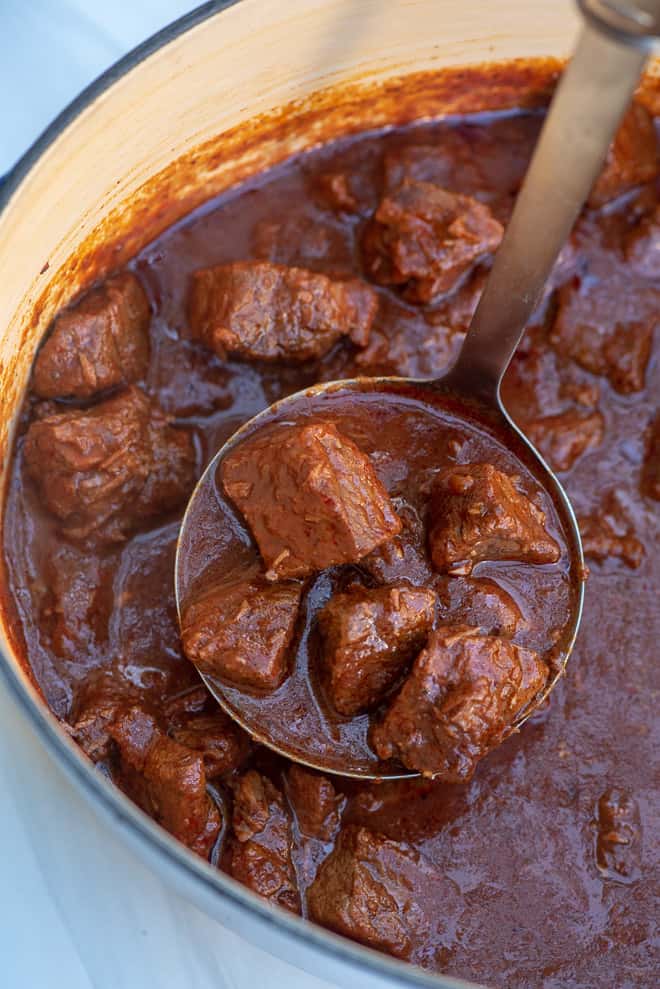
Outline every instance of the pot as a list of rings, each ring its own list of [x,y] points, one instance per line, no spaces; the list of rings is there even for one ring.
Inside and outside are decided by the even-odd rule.
[[[58,308],[87,285],[125,262],[154,236],[208,198],[257,171],[321,141],[364,129],[472,109],[497,109],[518,104],[521,83],[529,105],[547,101],[562,60],[571,49],[578,23],[572,0],[501,0],[500,4],[461,0],[324,0],[227,0],[204,5],[140,46],[92,85],[57,119],[12,171],[0,195],[0,470],[6,472],[13,433],[35,349]],[[344,986],[422,985],[456,987],[469,983],[430,975],[334,935],[270,905],[175,842],[92,767],[46,707],[33,680],[19,660],[19,627],[6,594],[0,616],[0,672],[11,701],[11,724],[27,719],[55,764],[68,775],[88,803],[83,822],[72,814],[70,829],[101,826],[131,845],[149,868],[226,927],[277,956]],[[493,71],[492,64],[522,58],[536,61],[508,63]]]

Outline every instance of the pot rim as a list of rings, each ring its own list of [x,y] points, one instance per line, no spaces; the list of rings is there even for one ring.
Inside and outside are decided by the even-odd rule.
[[[177,881],[183,895],[199,905],[200,900],[225,899],[242,915],[261,924],[263,930],[274,929],[278,934],[291,936],[302,948],[314,947],[321,954],[351,970],[379,977],[392,986],[427,986],[433,989],[476,989],[479,984],[439,973],[435,974],[357,943],[271,904],[223,872],[190,851],[144,813],[120,789],[98,772],[53,715],[26,672],[0,648],[0,680],[25,715],[49,754],[94,807],[128,843],[139,849],[142,858],[155,858]],[[134,68],[183,34],[243,0],[209,0],[169,24],[132,49],[89,84],[61,111],[0,180],[0,217],[8,206],[13,196],[48,149],[78,116]],[[239,932],[239,937],[277,955],[269,946],[262,946],[251,935]],[[181,890],[185,880],[190,893]],[[212,917],[212,912],[203,906],[203,910]],[[295,967],[298,963],[284,959]]]

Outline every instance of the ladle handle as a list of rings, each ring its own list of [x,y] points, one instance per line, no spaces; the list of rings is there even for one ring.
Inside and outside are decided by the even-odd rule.
[[[648,55],[649,40],[657,33],[660,21],[660,0],[646,0],[643,12],[639,2],[633,14],[627,0],[582,0],[581,5],[587,17],[574,55],[561,78],[490,275],[456,363],[445,381],[488,399],[498,395],[500,382],[536,306],[557,258],[602,167],[608,148],[635,90]],[[615,26],[604,22],[602,10],[616,15]],[[625,28],[626,7],[630,21],[626,32]]]

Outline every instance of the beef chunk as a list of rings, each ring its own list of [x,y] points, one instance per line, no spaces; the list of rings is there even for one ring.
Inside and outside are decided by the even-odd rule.
[[[391,540],[378,547],[360,561],[360,569],[365,571],[380,584],[395,584],[404,583],[418,587],[423,587],[429,584],[435,576],[426,552],[426,532],[424,523],[418,512],[398,499],[397,512],[402,523],[402,532]]]
[[[293,763],[288,769],[286,778],[288,799],[293,808],[300,833],[305,836],[327,842],[332,841],[339,830],[342,813],[346,803],[346,798],[337,793],[333,785],[327,777]]]
[[[339,282],[319,273],[267,262],[246,261],[199,270],[194,274],[189,307],[189,318],[193,334],[222,357],[228,354],[247,360],[301,362],[322,356],[343,336],[349,336],[356,345],[363,346],[367,343],[371,326],[377,310],[377,297],[373,289],[357,278]]]
[[[639,568],[645,554],[644,546],[636,536],[634,527],[620,500],[614,492],[610,492],[604,498],[598,509],[589,515],[582,515],[578,519],[584,554],[590,561],[601,563],[611,558],[620,560],[631,569]]]
[[[658,148],[653,118],[643,105],[634,101],[625,116],[609,150],[604,167],[589,196],[588,204],[593,207],[599,207],[636,186],[652,181],[658,174]]]
[[[629,231],[624,242],[624,251],[627,262],[635,274],[645,279],[657,282],[660,278],[660,205],[657,205],[652,213],[643,217],[638,224]]]
[[[171,736],[175,741],[189,749],[202,755],[207,779],[231,773],[241,766],[246,759],[251,749],[250,737],[219,707],[214,713],[196,715],[188,719],[185,724],[171,731]]]
[[[397,758],[409,769],[450,782],[465,781],[471,777],[479,760],[509,735],[515,717],[546,683],[548,668],[534,651],[521,648],[507,639],[482,635],[478,628],[461,625],[446,625],[431,633],[427,648],[419,655],[408,678],[389,708],[382,722],[373,730],[373,746],[381,759]]]
[[[111,562],[82,550],[68,543],[62,542],[50,551],[43,565],[43,596],[37,592],[40,581],[33,591],[33,601],[38,609],[41,640],[57,657],[77,663],[82,655],[88,655],[98,649],[103,649],[108,640],[108,630],[115,599],[113,585],[114,569]]]
[[[568,410],[552,416],[542,417],[526,424],[525,431],[528,437],[555,471],[568,471],[584,453],[599,446],[603,440],[604,426],[603,416],[599,411],[583,412],[575,410]]]
[[[89,758],[95,763],[109,760],[113,746],[111,728],[121,712],[131,707],[135,702],[134,690],[119,685],[111,674],[93,672],[81,683],[76,692],[69,716],[69,720],[71,735]]]
[[[602,877],[627,884],[639,878],[641,870],[641,825],[639,809],[637,803],[632,795],[624,790],[609,788],[599,798],[596,810],[596,863]]]
[[[48,415],[31,423],[25,441],[24,454],[27,471],[36,484],[44,505],[60,520],[63,533],[73,540],[103,544],[123,541],[140,524],[179,506],[193,487],[195,470],[195,452],[190,434],[172,427],[158,407],[137,388],[131,388],[87,410],[74,410]]]
[[[59,314],[48,337],[40,349],[34,366],[32,388],[37,395],[44,398],[88,398],[104,390],[138,381],[145,376],[149,360],[149,338],[150,308],[145,294],[137,278],[130,273],[125,272],[111,278],[100,287],[88,293],[74,306]]]
[[[162,706],[163,713],[172,727],[177,729],[184,726],[190,718],[208,711],[212,703],[212,698],[204,684],[200,681],[163,699]]]
[[[399,188],[384,198],[364,233],[362,245],[366,271],[378,284],[403,286],[408,300],[428,304],[441,294],[449,292],[463,275],[481,259],[498,248],[502,235],[502,228],[486,206],[469,197],[454,194],[430,183],[404,182]]]
[[[641,485],[641,490],[644,495],[656,500],[660,500],[660,413],[658,413],[649,428],[645,460],[642,470]]]
[[[510,638],[526,623],[520,609],[512,597],[493,580],[486,578],[464,578],[458,581],[450,576],[442,587],[437,584],[439,603],[438,611],[441,620],[478,627],[482,633]]]
[[[231,875],[258,894],[296,913],[300,912],[300,900],[291,855],[291,846],[293,841],[291,817],[281,793],[269,779],[254,770],[249,770],[240,778],[234,789],[233,830],[229,866]]]
[[[621,271],[604,269],[598,273],[598,279],[575,277],[559,289],[557,314],[549,338],[558,353],[573,360],[592,373],[607,376],[614,389],[626,395],[644,388],[646,368],[651,350],[654,329],[658,321],[660,295],[654,286],[640,280],[633,285],[629,278],[623,278]]]
[[[323,642],[323,665],[329,695],[336,710],[346,716],[354,716],[379,702],[423,646],[434,622],[436,594],[431,590],[414,588],[404,585],[372,589],[360,589],[335,595],[318,616]]]
[[[221,462],[221,477],[226,492],[245,516],[267,566],[269,579],[304,576],[332,565],[354,562],[398,533],[401,527],[386,491],[376,474],[368,457],[331,423],[314,423],[306,426],[288,426],[262,432],[240,444]]]
[[[255,691],[272,691],[281,685],[288,674],[288,651],[293,637],[301,593],[300,585],[293,582],[269,584],[255,568],[250,572],[233,575],[214,585],[201,596],[187,605],[182,618],[182,639],[185,653],[201,672],[215,675],[242,688]]]
[[[544,327],[536,327],[526,335],[525,345],[516,353],[503,381],[502,398],[507,409],[554,470],[569,470],[585,452],[595,448],[603,441],[604,419],[597,407],[601,390],[584,371],[546,346]]]
[[[154,718],[139,707],[133,707],[122,714],[112,726],[111,733],[118,747],[120,756],[120,770],[119,783],[138,804],[176,838],[203,857],[208,857],[219,834],[221,822],[218,809],[208,795],[206,789],[206,776],[203,756],[168,737],[159,730]]]
[[[436,872],[417,851],[402,842],[394,841],[363,827],[352,825],[342,829],[334,849],[321,866],[314,882],[308,892],[308,906],[311,919],[345,936],[403,959],[408,958],[415,944],[425,941],[433,930],[424,903],[424,891],[430,887],[435,888],[440,880]]]
[[[526,432],[529,423],[566,412],[570,413],[581,410],[595,411],[600,397],[600,388],[586,372],[547,346],[546,329],[542,324],[528,328],[523,341],[513,358],[502,383],[502,398],[507,409]]]
[[[429,541],[433,564],[441,571],[468,574],[475,563],[485,560],[514,560],[537,564],[557,562],[560,553],[558,545],[545,529],[545,515],[523,494],[516,489],[508,476],[489,464],[469,464],[445,469],[439,475],[432,493]]]

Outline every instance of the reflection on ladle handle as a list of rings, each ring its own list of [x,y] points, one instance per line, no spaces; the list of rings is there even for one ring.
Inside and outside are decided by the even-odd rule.
[[[648,41],[656,35],[660,21],[660,0],[645,0],[645,10],[630,14],[629,31],[622,30],[627,0],[602,0],[581,0],[587,18],[574,55],[560,81],[511,218],[458,359],[445,382],[489,399],[497,397],[500,381],[534,311],[557,258],[602,167],[609,146],[637,86],[648,55]],[[619,28],[603,22],[602,9],[609,10]]]

